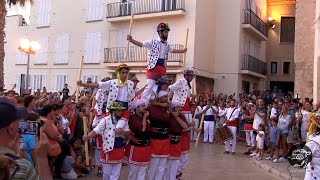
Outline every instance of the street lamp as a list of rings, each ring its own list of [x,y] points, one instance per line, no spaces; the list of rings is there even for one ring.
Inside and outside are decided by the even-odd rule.
[[[34,53],[40,49],[40,44],[38,42],[34,41],[29,41],[28,39],[22,38],[20,41],[18,50],[19,49],[22,52],[26,54],[27,54],[27,72],[26,79],[25,90],[28,90],[29,84],[29,68],[30,58],[30,54],[36,54]]]

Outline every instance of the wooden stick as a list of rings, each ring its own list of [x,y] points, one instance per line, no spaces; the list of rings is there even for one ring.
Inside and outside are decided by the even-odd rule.
[[[90,127],[92,125],[93,121],[93,112],[90,112],[89,123]],[[93,108],[93,110],[96,103],[96,101],[95,96],[92,100],[92,103],[91,108]]]
[[[128,35],[131,35],[132,30],[132,26],[134,17],[134,14],[132,13],[130,22]],[[125,56],[124,60],[127,60],[128,56],[128,51],[130,42],[131,41],[127,40],[127,43],[125,51],[125,55],[124,58]]]
[[[201,133],[203,126],[204,118],[204,114],[203,112],[200,123],[199,130],[196,141],[195,146],[196,148],[198,145]]]
[[[189,30],[187,27],[186,39],[185,40],[185,44],[184,48],[187,48],[188,40],[188,36]],[[183,68],[185,66],[186,56],[186,51],[183,56]]]
[[[88,141],[83,142],[85,143],[85,150],[86,162],[86,166],[89,166],[89,156],[88,145]],[[87,118],[85,117],[83,117],[83,128],[84,134],[86,137],[88,133],[87,132]]]
[[[81,79],[83,64],[84,56],[82,56],[80,63],[80,65],[78,75],[78,81],[82,80]],[[77,84],[76,95],[75,103],[78,103],[79,99],[80,90],[80,86],[78,85]]]

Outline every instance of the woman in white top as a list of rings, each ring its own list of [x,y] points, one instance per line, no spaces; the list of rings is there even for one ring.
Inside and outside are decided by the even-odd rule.
[[[203,101],[200,101],[198,106],[196,107],[194,115],[194,124],[195,122],[194,128],[196,128],[196,130],[199,126],[199,124],[201,117],[202,109],[204,105]],[[197,135],[198,133],[194,131],[192,131],[193,133],[193,141],[196,141],[197,137]]]
[[[225,118],[226,112],[225,103],[222,101],[220,101],[218,111],[218,116],[220,120],[220,123],[224,124],[223,123],[225,122]]]
[[[280,130],[280,141],[282,149],[282,157],[278,160],[280,161],[284,161],[287,159],[285,159],[288,152],[288,146],[287,141],[289,126],[291,122],[291,118],[289,114],[288,113],[288,107],[286,106],[282,106],[282,109],[280,113],[278,123],[278,127]]]

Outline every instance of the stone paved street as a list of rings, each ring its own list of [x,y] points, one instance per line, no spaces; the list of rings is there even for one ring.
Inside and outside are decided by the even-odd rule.
[[[242,155],[245,149],[242,144],[238,145],[238,154],[234,156],[230,155],[232,154],[227,155],[223,154],[224,150],[224,146],[220,144],[207,144],[199,143],[198,148],[194,148],[194,143],[192,143],[192,149],[189,163],[187,167],[186,174],[185,172],[183,180],[225,180],[257,180],[255,179],[264,180],[279,180],[280,178],[273,175],[260,168],[253,164],[251,159],[247,156]],[[127,180],[127,167],[123,167],[121,174],[120,180]],[[89,176],[81,179],[102,179],[95,176],[95,173],[93,173]]]

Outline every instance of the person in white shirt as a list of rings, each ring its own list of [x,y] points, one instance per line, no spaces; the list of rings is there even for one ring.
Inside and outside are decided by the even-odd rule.
[[[199,126],[200,121],[201,117],[202,109],[203,111],[203,105],[204,107],[203,101],[200,101],[198,106],[196,108],[194,115],[194,128],[196,128],[196,130]],[[194,130],[192,134],[193,140],[194,141],[196,141],[198,133],[195,131]]]
[[[226,121],[225,121],[227,125],[233,136],[233,138],[225,142],[225,152],[226,154],[230,153],[230,144],[232,141],[232,147],[231,152],[232,150],[232,155],[235,155],[236,151],[237,133],[237,122],[239,119],[239,111],[236,106],[236,102],[233,98],[230,102],[230,106],[227,110],[226,117]]]
[[[253,118],[253,135],[254,135],[253,139],[256,139],[257,132],[259,124],[264,124],[266,119],[267,113],[267,109],[264,105],[264,100],[263,98],[259,98],[256,102],[257,102],[257,107],[255,108],[254,109],[252,113],[254,117]],[[256,156],[258,152],[257,153],[256,151],[249,155],[252,156]],[[255,147],[251,147],[248,151],[257,149]],[[256,141],[255,142],[256,144]]]
[[[220,101],[218,111],[218,115],[220,122],[220,123],[224,123],[225,122],[225,118],[226,112],[225,103],[222,101]]]
[[[277,118],[278,117],[277,104],[276,102],[273,102],[271,111],[270,118]]]
[[[167,75],[166,70],[166,64],[168,57],[169,52],[172,53],[184,53],[188,50],[186,48],[182,49],[175,49],[170,45],[167,43],[167,39],[169,35],[170,28],[168,24],[169,23],[161,22],[157,27],[157,31],[160,38],[160,40],[158,40],[154,39],[142,42],[133,39],[131,35],[127,35],[127,40],[136,45],[140,47],[147,47],[149,51],[148,52],[148,62],[146,74],[147,78],[147,85],[142,95],[142,101],[143,99],[147,105],[150,98],[152,89],[156,82],[161,76],[165,76]]]
[[[212,143],[213,143],[214,138],[214,134],[215,122],[216,121],[215,116],[218,112],[218,109],[216,108],[212,105],[212,101],[210,99],[207,101],[207,105],[203,107],[201,114],[204,114],[204,138],[203,142],[206,143],[207,143],[209,137],[209,142]]]
[[[264,152],[264,143],[265,139],[264,126],[265,125],[261,124],[258,127],[258,133],[256,137],[257,144],[258,154],[257,160],[262,160]]]

